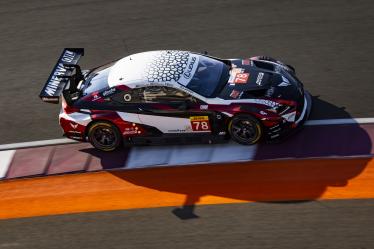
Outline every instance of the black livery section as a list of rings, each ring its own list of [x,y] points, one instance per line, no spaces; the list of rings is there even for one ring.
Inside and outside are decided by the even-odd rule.
[[[219,97],[227,100],[234,99],[250,99],[262,97],[268,98],[288,100],[299,102],[303,102],[303,85],[297,78],[294,72],[294,69],[280,62],[273,63],[272,61],[260,60],[249,60],[251,59],[239,60],[231,60],[232,66],[232,72],[229,81],[225,86],[219,96]]]

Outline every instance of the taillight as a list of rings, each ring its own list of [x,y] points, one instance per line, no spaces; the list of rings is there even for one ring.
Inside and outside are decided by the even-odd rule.
[[[78,112],[80,109],[69,106],[64,98],[62,96],[62,108],[65,113],[70,114],[68,113]]]

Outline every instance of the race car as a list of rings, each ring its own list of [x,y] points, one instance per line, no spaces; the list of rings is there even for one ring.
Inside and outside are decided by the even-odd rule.
[[[81,48],[65,48],[42,90],[40,96],[43,101],[58,104],[61,97],[62,107],[59,116],[59,122],[67,138],[83,141],[88,141],[96,148],[103,151],[112,151],[124,145],[176,144],[185,143],[213,143],[231,140],[244,145],[251,145],[263,141],[280,140],[302,125],[309,115],[312,103],[310,94],[304,90],[303,85],[297,77],[293,67],[270,57],[260,56],[241,59],[221,59],[202,53],[174,50],[151,51],[134,54],[89,70],[81,70],[78,62],[85,51]]]

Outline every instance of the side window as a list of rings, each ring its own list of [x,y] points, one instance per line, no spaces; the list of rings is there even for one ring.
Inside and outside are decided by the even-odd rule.
[[[147,102],[161,102],[178,101],[189,100],[193,102],[195,102],[195,98],[183,91],[174,88],[162,86],[148,86],[150,87],[145,87],[143,93],[144,101]]]
[[[126,91],[122,91],[118,93],[111,97],[112,102],[116,103],[117,104],[138,103],[144,103],[144,98],[143,93],[144,89],[142,88],[137,88],[135,89],[128,90]]]
[[[149,87],[138,88],[132,89],[128,91],[125,91],[118,93],[111,97],[112,101],[116,103],[126,104],[127,103],[145,103],[164,102],[179,101],[188,100],[195,103],[199,101],[192,96],[185,92],[174,88],[162,86],[147,86]]]

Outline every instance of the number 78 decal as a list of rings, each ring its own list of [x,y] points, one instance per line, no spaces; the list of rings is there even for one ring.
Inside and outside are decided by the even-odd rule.
[[[193,116],[189,118],[191,119],[190,120],[193,132],[194,131],[203,131],[207,132],[211,130],[208,116]]]

